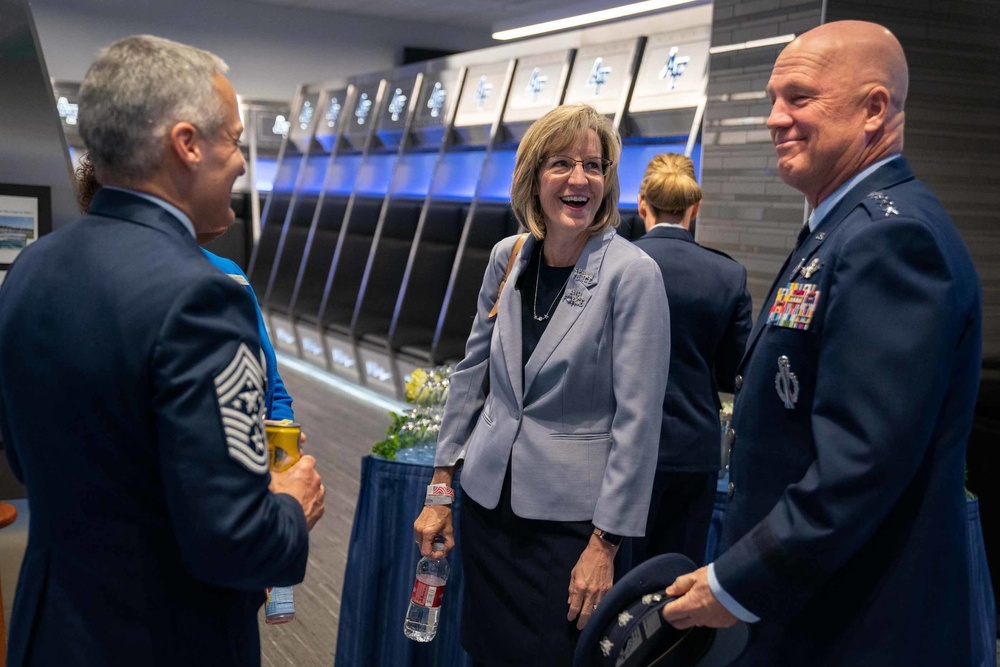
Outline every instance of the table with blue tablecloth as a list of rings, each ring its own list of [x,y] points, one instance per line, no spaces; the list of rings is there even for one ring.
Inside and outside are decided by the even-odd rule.
[[[368,455],[362,459],[360,487],[345,569],[335,661],[336,667],[471,667],[471,661],[459,644],[459,623],[462,600],[462,571],[459,546],[449,553],[450,575],[445,591],[437,635],[433,641],[422,644],[406,639],[402,629],[420,554],[413,535],[413,523],[423,506],[427,488],[433,473],[433,466],[387,460]],[[455,512],[460,511],[462,500],[460,485],[456,480]]]
[[[437,637],[431,642],[422,645],[404,638],[402,627],[414,579],[415,567],[420,556],[413,537],[413,522],[421,510],[433,470],[431,463],[390,461],[367,455],[362,461],[361,483],[345,570],[335,662],[336,667],[471,667],[471,661],[460,645],[459,628],[462,599],[462,571],[459,545],[448,556],[451,572],[445,593]],[[968,520],[972,634],[976,667],[994,667],[996,653],[994,639],[995,607],[982,538],[977,502],[970,498]],[[708,561],[714,557],[725,512],[727,477],[719,480],[707,549]],[[462,492],[457,476],[454,512],[461,512]]]

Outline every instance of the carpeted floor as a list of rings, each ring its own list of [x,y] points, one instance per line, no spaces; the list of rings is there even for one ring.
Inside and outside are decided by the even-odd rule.
[[[354,511],[358,495],[361,457],[383,436],[391,420],[388,412],[339,393],[315,380],[283,367],[282,377],[291,396],[296,417],[307,436],[306,451],[316,457],[318,470],[326,487],[325,514],[311,532],[309,563],[305,581],[295,588],[296,619],[290,623],[277,626],[266,625],[260,616],[263,667],[332,667],[334,660],[344,570]]]

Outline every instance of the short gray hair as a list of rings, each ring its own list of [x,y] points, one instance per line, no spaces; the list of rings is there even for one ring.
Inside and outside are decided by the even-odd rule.
[[[79,100],[78,130],[98,171],[129,182],[149,178],[159,166],[167,133],[177,122],[188,121],[205,134],[213,134],[225,121],[225,110],[215,87],[215,76],[226,72],[229,68],[218,56],[206,51],[155,36],[139,35],[118,40],[102,51],[89,69],[81,85]]]

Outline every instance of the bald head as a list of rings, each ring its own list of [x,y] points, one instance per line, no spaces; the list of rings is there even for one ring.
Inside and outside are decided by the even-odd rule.
[[[776,60],[767,88],[773,104],[768,123],[778,158],[779,174],[788,184],[803,192],[814,207],[851,177],[873,163],[903,150],[904,105],[909,82],[905,56],[898,40],[883,26],[863,21],[838,21],[820,26],[801,35],[787,45]]]
[[[865,21],[845,20],[824,24],[801,35],[788,45],[779,58],[798,50],[810,52],[826,61],[829,66],[853,78],[860,85],[883,85],[889,90],[894,104],[900,111],[904,107],[908,86],[908,68],[902,46],[894,35],[883,26]]]

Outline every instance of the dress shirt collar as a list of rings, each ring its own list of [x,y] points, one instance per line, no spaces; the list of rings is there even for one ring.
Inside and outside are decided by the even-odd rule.
[[[818,205],[809,217],[808,223],[811,233],[825,221],[824,219],[835,206],[852,188],[884,165],[900,156],[899,152],[872,164],[853,176],[844,183]]]
[[[686,229],[684,226],[678,223],[660,222],[653,226],[650,230],[658,228],[673,228]]]

